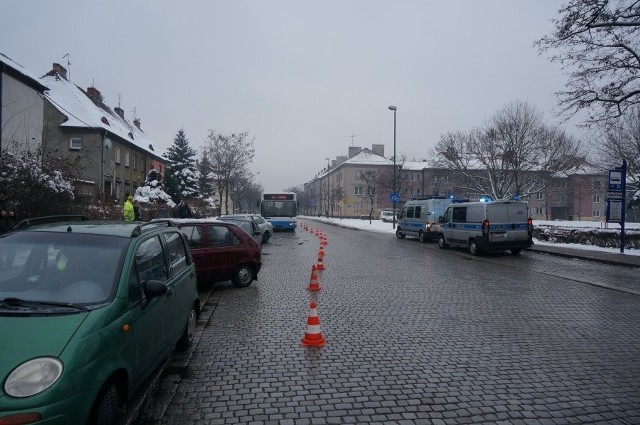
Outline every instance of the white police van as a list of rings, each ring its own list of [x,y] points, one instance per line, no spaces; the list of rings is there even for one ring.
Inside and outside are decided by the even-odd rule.
[[[519,254],[523,248],[533,245],[532,236],[533,227],[527,203],[522,201],[490,201],[488,202],[466,202],[449,205],[437,226],[439,230],[438,241],[440,248],[455,246],[468,248],[472,255],[477,255],[484,250],[509,250],[513,254]]]
[[[430,240],[434,241],[438,239],[437,224],[439,218],[444,212],[447,206],[452,202],[452,198],[444,197],[429,196],[421,198],[413,198],[405,203],[398,215],[396,235],[399,239],[408,236],[417,237],[422,243]]]

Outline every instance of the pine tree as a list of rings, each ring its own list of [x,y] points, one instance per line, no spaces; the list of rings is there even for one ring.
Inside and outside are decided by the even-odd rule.
[[[198,165],[198,181],[200,192],[203,198],[208,198],[214,196],[215,192],[214,188],[212,184],[212,167],[208,157],[206,155],[202,155],[202,159],[200,161]]]
[[[163,156],[168,160],[167,169],[168,180],[177,182],[178,202],[183,198],[194,198],[199,196],[199,186],[196,171],[196,163],[195,159],[196,153],[194,149],[190,147],[184,129],[180,129],[174,139],[174,143]]]

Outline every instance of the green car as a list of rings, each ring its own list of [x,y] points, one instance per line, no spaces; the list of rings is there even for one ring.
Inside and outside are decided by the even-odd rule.
[[[30,226],[0,236],[0,424],[116,424],[123,412],[127,402],[177,346],[186,349],[192,342],[199,310],[195,267],[186,240],[180,231],[169,223],[125,223],[76,220]]]

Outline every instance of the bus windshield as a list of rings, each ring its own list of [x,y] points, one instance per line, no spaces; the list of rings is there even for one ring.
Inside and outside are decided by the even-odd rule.
[[[279,201],[263,200],[261,206],[261,212],[263,217],[297,217],[296,201]]]

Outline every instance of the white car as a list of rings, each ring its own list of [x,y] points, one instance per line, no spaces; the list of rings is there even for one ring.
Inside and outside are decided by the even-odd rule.
[[[394,216],[393,211],[389,210],[382,210],[380,214],[380,220],[382,220],[384,222],[392,222]]]
[[[273,228],[272,223],[266,220],[261,216],[257,214],[232,214],[230,215],[224,215],[220,217],[221,221],[227,218],[233,219],[234,218],[251,218],[256,224],[260,230],[262,243],[268,243],[269,239],[273,234]]]

